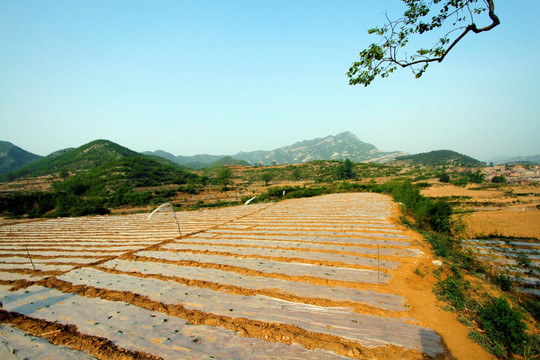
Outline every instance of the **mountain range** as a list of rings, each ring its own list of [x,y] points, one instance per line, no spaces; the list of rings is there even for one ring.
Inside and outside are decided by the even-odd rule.
[[[194,169],[224,165],[240,165],[247,166],[260,165],[305,163],[315,160],[334,160],[349,159],[354,162],[374,162],[381,163],[394,160],[399,157],[409,155],[403,152],[384,152],[378,149],[373,145],[360,141],[352,132],[345,132],[337,135],[303,141],[287,146],[269,151],[240,152],[233,156],[200,154],[192,156],[176,156],[162,150],[150,152],[138,153],[107,140],[97,140],[76,148],[70,148],[56,151],[44,157],[26,151],[9,142],[0,141],[0,180],[8,180],[22,176],[36,176],[64,172],[75,172],[97,167],[104,163],[127,157],[148,156],[163,164],[177,164]],[[423,159],[411,158],[410,161],[426,161],[426,156],[440,160],[442,154],[449,158],[451,163],[455,163],[459,154],[448,151],[440,151],[424,154],[417,154]],[[540,163],[540,155],[521,158],[512,158],[506,159],[513,161],[527,161]],[[464,158],[459,158],[458,162],[462,162]]]
[[[291,164],[300,163],[304,163],[315,160],[337,160],[349,158],[352,162],[374,162],[381,163],[393,160],[395,157],[408,154],[400,151],[390,152],[384,152],[378,149],[373,145],[360,141],[352,132],[344,132],[337,135],[298,142],[294,144],[266,152],[262,150],[249,152],[240,152],[229,157],[238,160],[242,160],[252,165]],[[226,155],[214,155],[202,154],[191,156],[176,156],[161,150],[157,150],[152,152],[148,151],[143,154],[160,156],[187,167],[194,168],[201,168],[209,165],[223,158]]]

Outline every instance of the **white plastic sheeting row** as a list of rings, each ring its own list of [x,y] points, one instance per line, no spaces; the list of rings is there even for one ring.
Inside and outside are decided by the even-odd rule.
[[[146,279],[127,275],[106,273],[95,269],[78,269],[58,278],[76,284],[122,291],[135,292],[165,304],[181,304],[188,309],[206,311],[210,309],[213,314],[231,317],[238,317],[271,323],[281,323],[294,325],[309,331],[333,335],[355,341],[367,347],[376,347],[390,344],[423,351],[427,346],[442,352],[439,342],[439,336],[432,331],[406,322],[403,319],[353,313],[352,308],[342,307],[325,307],[288,301],[260,295],[248,296],[225,293],[204,288],[192,287],[174,282],[154,279]]]
[[[32,335],[6,324],[0,324],[0,359],[5,360],[21,360],[25,359],[32,360],[86,360],[95,359],[94,357],[80,351],[74,351],[65,346],[59,346],[51,344],[46,340]]]
[[[255,276],[202,267],[180,266],[160,263],[131,261],[116,259],[104,263],[102,267],[119,270],[125,272],[133,272],[143,274],[163,275],[169,277],[205,281],[225,285],[237,286],[248,289],[272,289],[280,291],[285,294],[290,294],[302,297],[328,299],[336,301],[346,301],[363,303],[386,310],[401,311],[406,310],[404,297],[389,293],[381,293],[370,290],[364,290],[342,287],[334,287],[297,282],[260,276]]]
[[[375,284],[379,282],[384,282],[389,280],[390,276],[381,271],[330,266],[291,262],[284,262],[264,259],[262,258],[245,258],[234,256],[213,255],[184,252],[152,251],[138,251],[136,255],[158,259],[162,259],[172,261],[194,261],[200,263],[211,263],[245,268],[267,273],[281,274],[291,276],[309,276],[329,280],[333,280],[355,282],[363,282]],[[377,260],[373,260],[374,267]]]
[[[21,248],[36,243],[35,251],[65,259],[90,252],[99,258],[105,258],[103,252],[115,256],[134,250],[137,260],[113,259],[100,266],[134,274],[118,274],[84,266],[84,259],[80,258],[82,267],[68,271],[58,279],[77,284],[144,295],[159,303],[179,305],[205,314],[246,321],[294,325],[314,334],[328,334],[347,342],[352,341],[364,347],[383,347],[390,344],[434,356],[443,352],[439,336],[431,330],[414,324],[414,319],[371,315],[354,312],[352,307],[318,306],[302,302],[302,298],[326,299],[367,305],[390,311],[406,311],[405,299],[397,295],[386,285],[391,278],[386,271],[398,268],[401,257],[419,256],[419,250],[410,248],[412,239],[390,220],[392,206],[386,197],[375,194],[336,194],[321,197],[286,201],[275,204],[258,204],[225,209],[178,214],[183,232],[187,237],[151,249],[147,247],[176,238],[176,223],[165,213],[150,221],[137,224],[148,214],[39,221],[0,226],[0,240],[6,239],[10,246],[0,249],[5,255],[21,241]],[[345,357],[323,350],[308,350],[297,344],[273,343],[256,338],[246,338],[222,327],[191,325],[185,319],[147,310],[128,303],[86,297],[35,286],[9,293],[0,285],[0,295],[5,309],[41,319],[76,325],[80,332],[109,339],[119,346],[134,351],[143,351],[168,359],[236,358],[241,359],[341,359]],[[0,258],[0,279],[5,279],[11,266],[32,267],[23,261],[24,252]],[[230,285],[246,289],[270,289],[263,295],[238,295],[219,289],[219,285]],[[268,296],[273,291],[296,296],[292,302]],[[40,259],[35,265],[44,268],[65,269],[52,263]],[[155,277],[143,278],[144,274],[163,275],[170,280],[160,280]],[[160,263],[159,259],[184,262],[181,266],[171,263]],[[326,281],[348,287],[315,285]],[[55,246],[40,247],[48,237]],[[62,248],[62,241],[75,246]],[[217,288],[196,281],[218,284]],[[207,250],[223,254],[217,255],[203,253]],[[376,253],[386,257],[378,262]],[[355,264],[367,268],[356,268],[347,264]],[[123,238],[127,247],[119,247]],[[108,245],[107,251],[96,245]],[[387,293],[371,291],[371,287]]]
[[[310,351],[297,344],[272,343],[256,338],[241,337],[232,331],[223,328],[200,325],[191,325],[187,320],[140,308],[120,301],[109,301],[101,299],[84,297],[37,286],[33,286],[23,291],[8,292],[0,290],[3,300],[4,308],[9,311],[21,313],[31,317],[64,324],[75,324],[79,332],[94,336],[108,338],[118,346],[133,351],[147,352],[166,359],[184,359],[188,360],[215,359],[266,359],[306,360],[341,359],[346,358],[330,352],[321,350]]]

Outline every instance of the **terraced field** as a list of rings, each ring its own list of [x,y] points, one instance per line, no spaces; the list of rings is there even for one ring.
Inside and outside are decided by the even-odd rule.
[[[531,239],[492,238],[488,239],[476,239],[466,240],[462,243],[465,248],[470,249],[476,254],[477,258],[491,263],[513,279],[516,284],[517,289],[523,292],[535,295],[540,297],[540,241],[536,239]]]
[[[74,359],[84,358],[121,359],[300,359],[395,358],[418,359],[450,356],[440,335],[415,317],[406,294],[398,280],[412,275],[411,266],[431,260],[422,251],[417,238],[393,221],[394,206],[388,197],[376,194],[334,194],[320,197],[202,211],[178,213],[182,232],[181,237],[170,213],[160,213],[149,222],[146,214],[26,221],[1,220],[0,228],[0,298],[2,303],[0,333],[0,357]]]

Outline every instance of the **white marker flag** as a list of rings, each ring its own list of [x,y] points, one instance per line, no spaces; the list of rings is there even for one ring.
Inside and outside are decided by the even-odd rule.
[[[248,205],[251,201],[255,199],[256,196],[253,197],[246,201],[244,205]]]
[[[164,203],[154,210],[147,218],[147,220],[149,220],[154,216],[156,212],[161,211],[173,211],[173,208],[171,204],[169,203]]]

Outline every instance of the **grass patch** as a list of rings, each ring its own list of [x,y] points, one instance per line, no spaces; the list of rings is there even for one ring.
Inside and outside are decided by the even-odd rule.
[[[441,298],[445,300],[451,304],[455,309],[460,310],[464,310],[467,303],[467,297],[465,293],[470,287],[470,283],[457,276],[453,275],[448,277],[444,280],[438,282],[435,287],[435,293]]]

